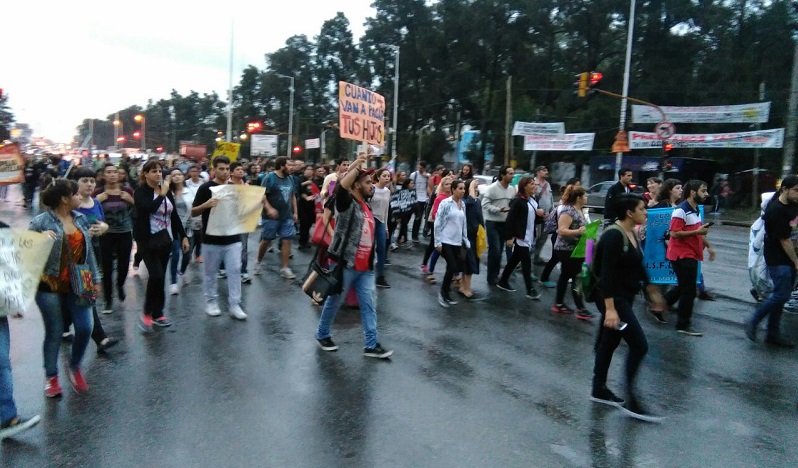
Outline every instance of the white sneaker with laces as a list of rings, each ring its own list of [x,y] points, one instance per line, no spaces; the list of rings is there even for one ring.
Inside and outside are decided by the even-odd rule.
[[[175,283],[170,285],[170,294],[173,295],[178,295],[180,291],[180,289],[179,285]]]
[[[230,315],[235,318],[239,320],[246,320],[248,316],[247,315],[241,308],[239,305],[235,305],[230,308]]]
[[[221,311],[217,303],[215,302],[210,302],[206,304],[206,313],[210,316],[219,316],[221,315]]]
[[[290,268],[283,268],[280,270],[282,276],[287,279],[295,279],[296,275],[294,274]]]

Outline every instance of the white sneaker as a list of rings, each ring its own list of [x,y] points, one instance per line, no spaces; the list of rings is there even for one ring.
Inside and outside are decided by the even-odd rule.
[[[230,315],[235,318],[239,320],[246,320],[248,316],[247,315],[241,308],[239,305],[235,305],[230,308]]]
[[[102,314],[107,314],[105,315],[111,314],[113,313],[113,309],[109,308],[102,310]]]
[[[227,277],[226,270],[219,270],[217,274],[217,279],[224,279]]]
[[[251,277],[246,273],[242,273],[241,276],[241,282],[244,283],[250,283],[251,281]]]
[[[206,304],[206,313],[210,316],[219,316],[221,315],[221,311],[217,303],[215,302],[210,302]]]
[[[282,276],[287,279],[295,279],[296,275],[294,274],[290,268],[283,268],[280,270]]]
[[[180,289],[179,285],[175,283],[170,285],[170,294],[173,295],[178,295],[180,291]]]
[[[253,274],[256,275],[260,275],[261,273],[261,264],[260,262],[256,262],[253,269]]]

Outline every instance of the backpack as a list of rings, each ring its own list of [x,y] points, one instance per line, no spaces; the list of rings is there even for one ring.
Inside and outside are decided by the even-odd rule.
[[[591,303],[596,302],[596,291],[601,272],[600,257],[598,254],[599,250],[600,238],[599,238],[593,250],[590,265],[583,261],[582,269],[576,289],[585,302]],[[621,227],[616,224],[612,224],[605,229],[602,235],[610,230],[619,230],[623,235],[623,255],[628,252],[630,242],[626,234]]]
[[[558,227],[558,219],[560,208],[565,205],[560,205],[546,215],[543,230],[543,234],[552,234],[556,232]]]

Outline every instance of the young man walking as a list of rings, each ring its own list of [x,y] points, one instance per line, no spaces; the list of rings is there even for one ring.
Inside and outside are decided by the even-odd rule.
[[[427,223],[424,217],[426,206],[429,200],[429,192],[427,188],[430,177],[426,170],[427,165],[425,161],[420,161],[417,170],[409,176],[409,180],[413,180],[415,186],[416,196],[416,202],[414,210],[414,219],[412,229],[412,240],[414,244],[419,244],[419,230],[423,223]]]
[[[249,233],[240,233],[241,243],[241,283],[250,283],[251,279],[248,273],[248,243]],[[246,185],[245,176],[245,170],[243,165],[237,161],[230,164],[230,177],[229,184],[242,185]]]
[[[482,197],[482,206],[485,223],[488,245],[488,254],[487,277],[488,284],[493,285],[498,282],[499,277],[502,251],[506,248],[508,260],[511,256],[511,249],[505,247],[505,223],[509,209],[509,203],[514,198],[516,191],[510,184],[514,176],[514,168],[507,166],[502,166],[499,171],[498,179],[486,189]]]
[[[763,217],[765,225],[764,256],[770,277],[773,283],[773,293],[758,306],[746,323],[746,336],[752,341],[756,342],[757,328],[760,322],[767,316],[768,320],[765,342],[770,345],[792,349],[795,345],[781,336],[780,323],[784,305],[789,299],[796,280],[796,272],[798,268],[798,258],[794,241],[798,240],[798,176],[792,175],[784,178],[777,193],[767,206]]]
[[[390,357],[394,351],[384,349],[378,341],[376,312],[374,299],[375,283],[374,270],[375,242],[375,221],[366,201],[373,193],[374,189],[372,179],[373,170],[363,170],[359,168],[368,158],[364,155],[360,155],[343,178],[339,180],[340,186],[337,190],[335,202],[337,215],[337,223],[329,251],[330,255],[344,263],[342,294],[328,297],[324,304],[315,337],[321,348],[329,352],[336,351],[338,347],[331,338],[331,327],[342,300],[351,286],[355,289],[359,302],[365,341],[364,346],[364,356],[382,359]]]
[[[222,236],[208,235],[206,231],[210,214],[210,210],[218,205],[218,199],[212,197],[211,187],[227,184],[230,171],[230,159],[224,156],[217,156],[212,162],[214,170],[214,179],[202,185],[197,191],[191,212],[192,216],[202,215],[202,251],[204,256],[203,271],[203,286],[206,303],[206,313],[211,316],[218,316],[222,314],[217,301],[218,296],[217,285],[218,281],[217,274],[223,261],[225,263],[228,280],[228,296],[229,312],[235,319],[246,320],[247,314],[240,308],[241,296],[241,256],[242,248],[240,235]]]
[[[618,171],[618,182],[608,189],[605,200],[604,215],[604,224],[605,226],[614,222],[614,220],[618,217],[614,208],[613,198],[619,194],[632,192],[630,186],[633,176],[631,169],[627,168],[623,168]]]
[[[262,186],[266,187],[266,194],[264,198],[265,217],[263,223],[261,237],[256,264],[253,271],[254,275],[260,275],[261,269],[261,263],[272,241],[279,237],[281,241],[281,275],[288,280],[296,277],[289,266],[292,239],[296,232],[295,224],[297,220],[297,203],[293,178],[288,173],[287,159],[279,156],[275,161],[275,170],[264,178]]]
[[[707,197],[707,185],[701,180],[691,180],[686,184],[684,189],[685,201],[676,206],[672,214],[669,228],[670,236],[666,253],[666,257],[671,263],[677,278],[677,286],[666,293],[665,298],[669,306],[679,302],[678,317],[676,328],[678,332],[690,336],[700,337],[704,334],[691,329],[691,322],[697,286],[698,262],[703,261],[704,237],[709,233],[709,226],[702,223],[698,207]],[[710,261],[714,261],[715,253],[713,249],[709,247]]]

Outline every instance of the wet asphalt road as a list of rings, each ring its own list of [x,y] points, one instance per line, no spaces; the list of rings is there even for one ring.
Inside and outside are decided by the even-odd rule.
[[[135,326],[143,301],[143,280],[131,275],[126,286],[128,297],[123,308],[101,318],[108,334],[124,341],[100,358],[91,343],[83,367],[91,392],[80,397],[67,388],[61,400],[43,398],[42,321],[34,304],[22,321],[12,321],[12,358],[17,406],[22,414],[42,414],[40,426],[0,446],[0,466],[309,466],[519,466],[794,466],[798,457],[796,445],[797,351],[774,350],[746,341],[739,323],[752,308],[743,266],[747,230],[721,227],[717,232],[718,262],[707,266],[707,284],[723,296],[716,302],[698,302],[694,326],[706,332],[705,338],[680,337],[670,325],[658,325],[639,312],[651,346],[638,380],[639,395],[653,410],[668,417],[661,426],[625,418],[618,410],[588,402],[593,362],[592,346],[597,325],[550,313],[553,291],[545,289],[541,303],[529,301],[520,292],[508,293],[486,288],[484,274],[474,278],[475,289],[487,299],[443,310],[436,302],[437,289],[424,283],[417,272],[421,249],[396,252],[386,275],[393,289],[377,291],[380,341],[396,351],[390,362],[363,358],[359,312],[343,308],[332,330],[340,351],[323,353],[313,339],[319,313],[297,285],[278,276],[277,254],[268,254],[264,274],[243,288],[247,322],[204,315],[199,265],[190,266],[191,284],[168,300],[168,313],[176,325],[144,337]],[[610,371],[610,386],[620,392],[625,351],[621,346]],[[0,205],[0,217],[21,228],[28,220],[8,203]],[[798,340],[798,316],[784,315],[786,335]],[[303,271],[310,253],[298,252],[291,264],[297,273]]]

